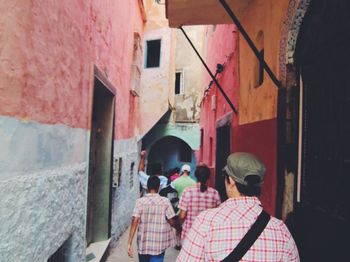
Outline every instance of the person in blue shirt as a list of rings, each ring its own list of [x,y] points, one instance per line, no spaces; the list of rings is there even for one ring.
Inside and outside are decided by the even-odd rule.
[[[148,179],[150,176],[149,175],[145,173],[145,164],[146,152],[144,149],[140,154],[140,161],[138,169],[138,172],[139,180],[144,194],[145,193],[147,192],[147,183]],[[162,175],[162,166],[159,164],[153,164],[151,167],[151,175],[155,175],[159,177],[160,181],[160,190],[166,187],[168,182],[168,178]]]

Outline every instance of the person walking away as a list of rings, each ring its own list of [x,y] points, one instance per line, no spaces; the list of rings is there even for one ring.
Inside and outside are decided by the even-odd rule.
[[[170,177],[171,173],[169,173],[168,186],[159,191],[159,195],[164,197],[168,198],[173,208],[175,213],[178,213],[179,209],[178,210],[179,201],[178,192],[172,187],[171,186],[171,182]],[[178,230],[173,229],[176,236],[176,241],[175,239],[176,244],[175,245],[175,249],[180,250],[181,246],[181,233],[179,227]],[[175,223],[180,227],[181,227],[178,216],[175,216],[174,219],[175,219]]]
[[[144,149],[140,154],[140,160],[138,168],[138,173],[139,179],[142,189],[143,189],[142,194],[143,195],[147,193],[147,182],[150,176],[149,175],[145,173],[145,164],[146,152]],[[168,178],[162,175],[162,168],[160,164],[158,164],[154,163],[151,167],[151,176],[154,175],[159,177],[160,181],[160,189],[162,189],[166,187],[167,186]]]
[[[178,167],[174,167],[176,168],[172,169],[172,173],[170,177],[171,182],[172,182],[179,178],[180,176],[179,171],[180,173],[180,169]]]
[[[187,187],[183,192],[180,200],[179,207],[180,211],[179,215],[180,223],[183,223],[181,238],[183,242],[185,238],[192,225],[194,220],[198,215],[201,212],[207,209],[214,208],[220,205],[221,202],[219,194],[216,189],[206,186],[210,176],[210,169],[205,165],[201,165],[196,168],[195,172],[195,176],[197,180],[197,184],[191,187]]]
[[[137,227],[138,229],[138,234],[137,241],[139,262],[162,262],[164,259],[165,250],[170,247],[175,245],[175,234],[171,227],[171,226],[176,227],[174,219],[175,213],[168,199],[159,195],[158,192],[160,185],[160,179],[156,176],[152,176],[147,180],[148,194],[137,200],[134,208],[128,243],[128,250],[127,250],[129,257],[133,257],[133,252],[132,243]]]
[[[184,164],[181,169],[181,174],[180,178],[177,179],[171,183],[171,186],[178,191],[179,198],[181,198],[182,192],[183,192],[185,188],[195,185],[196,183],[190,176],[191,168],[188,164]]]
[[[179,201],[178,192],[173,188],[171,186],[170,174],[169,173],[168,184],[165,188],[164,188],[159,191],[159,195],[164,197],[168,198],[173,208],[175,213],[178,212],[178,207]]]
[[[176,262],[195,261],[253,261],[257,262],[268,261],[300,261],[298,251],[295,242],[285,224],[281,221],[264,213],[260,202],[257,198],[260,194],[265,172],[265,165],[255,156],[248,153],[233,153],[228,157],[227,162],[223,172],[228,199],[217,208],[204,211],[197,216],[192,227],[187,235],[180,253]],[[249,246],[246,241],[241,239],[247,234],[251,236],[252,241]],[[260,233],[255,233],[250,228],[255,228],[258,224],[260,227]],[[232,260],[230,256],[241,255]],[[238,243],[245,243],[244,245]]]

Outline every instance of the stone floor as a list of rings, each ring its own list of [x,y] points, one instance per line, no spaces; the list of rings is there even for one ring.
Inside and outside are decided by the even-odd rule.
[[[112,250],[111,250],[109,255],[107,259],[107,262],[136,262],[138,261],[137,256],[136,235],[135,233],[135,235],[133,244],[134,254],[134,258],[129,258],[127,254],[127,243],[129,231],[129,228],[121,237],[118,242],[116,247]],[[174,262],[179,252],[173,248],[168,248],[165,253],[165,262]]]

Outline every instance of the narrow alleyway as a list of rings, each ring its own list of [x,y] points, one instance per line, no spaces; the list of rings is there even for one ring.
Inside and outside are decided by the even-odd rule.
[[[129,258],[127,254],[127,243],[129,231],[129,228],[121,237],[118,242],[117,246],[112,250],[111,250],[110,254],[107,259],[107,262],[127,262],[138,261],[137,254],[136,236],[135,235],[133,244],[134,252],[134,258]],[[165,258],[164,262],[174,262],[179,252],[173,248],[168,248],[165,254]]]

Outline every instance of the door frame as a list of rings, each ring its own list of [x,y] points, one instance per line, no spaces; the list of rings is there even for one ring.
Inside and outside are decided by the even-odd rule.
[[[111,230],[112,208],[112,191],[113,173],[114,139],[115,132],[116,100],[116,90],[112,83],[108,79],[107,75],[100,69],[94,64],[91,71],[90,96],[91,97],[90,101],[89,128],[91,132],[93,125],[94,102],[95,100],[95,91],[97,87],[96,82],[97,80],[101,86],[97,88],[103,87],[111,96],[112,100],[111,102],[113,107],[112,112],[112,130],[111,135],[112,139],[111,143],[111,147],[109,184],[108,222],[107,231],[107,239],[111,237]],[[86,231],[87,233],[89,220],[88,222],[89,198],[89,189],[90,171],[88,170],[88,176],[87,180],[86,195],[87,202],[86,211]],[[87,160],[89,170],[90,160],[90,153],[88,153]],[[89,147],[90,152],[91,140],[91,134],[90,132]],[[94,242],[93,240],[90,242]],[[86,238],[87,241],[87,235]]]

